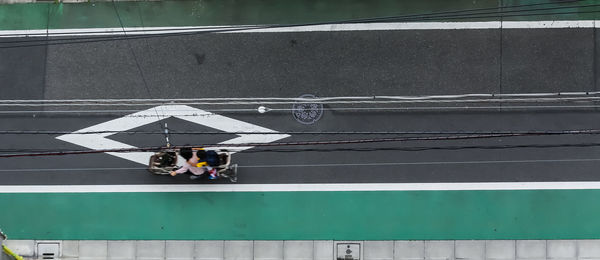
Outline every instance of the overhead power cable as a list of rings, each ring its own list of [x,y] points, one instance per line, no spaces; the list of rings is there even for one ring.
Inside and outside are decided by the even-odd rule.
[[[512,130],[508,131],[504,130],[492,131],[289,131],[267,132],[252,132],[240,131],[234,132],[212,131],[183,131],[171,130],[170,135],[270,135],[277,134],[300,135],[493,135],[497,134],[508,135],[583,135],[600,134],[600,129],[572,129],[568,130],[530,130],[526,131],[520,130]],[[150,135],[163,135],[164,131],[81,131],[77,131],[39,130],[0,130],[0,135],[60,135],[64,134],[83,135],[108,134],[122,134],[135,135],[139,134]]]
[[[330,97],[309,99],[283,98],[212,98],[190,99],[91,99],[87,100],[83,99],[66,100],[0,100],[0,106],[5,107],[20,107],[71,106],[141,106],[164,105],[276,105],[285,105],[301,103],[328,104],[408,104],[431,103],[532,103],[555,102],[595,102],[600,101],[600,94],[597,92],[575,92],[573,93],[557,93],[507,94],[483,94],[423,96],[378,96],[356,97]]]
[[[586,142],[582,143],[569,143],[547,144],[518,144],[496,145],[470,145],[430,146],[413,146],[377,147],[347,147],[325,148],[257,148],[242,151],[246,154],[253,153],[287,153],[310,152],[320,152],[324,153],[331,152],[384,152],[388,151],[409,152],[417,152],[437,150],[447,150],[451,151],[462,150],[494,150],[517,149],[529,149],[564,148],[576,148],[599,147],[600,143],[596,142]],[[9,156],[12,157],[39,156],[49,155],[47,153],[55,153],[58,151],[52,151],[45,149],[32,149],[10,150],[0,150],[1,153],[10,152],[19,152],[24,156]],[[4,154],[0,154],[0,158],[4,157]],[[67,152],[75,152],[73,149]]]
[[[532,134],[522,133],[510,133],[508,134],[486,134],[464,135],[436,136],[399,137],[358,139],[342,140],[303,141],[293,142],[252,143],[228,144],[200,144],[180,146],[172,146],[171,149],[175,149],[201,147],[246,147],[250,146],[255,147],[279,147],[288,146],[295,147],[308,146],[361,144],[384,143],[416,141],[440,141],[461,140],[484,139],[507,137],[529,136],[552,135],[561,135],[548,133],[543,134],[539,133]],[[170,148],[159,146],[153,147],[129,148],[89,150],[75,150],[55,151],[35,153],[22,153],[0,154],[0,158],[39,156],[58,156],[67,155],[90,154],[110,152],[150,152],[163,150]],[[595,133],[600,130],[594,130]]]
[[[242,32],[247,30],[292,27],[305,26],[348,23],[367,22],[381,22],[385,21],[394,22],[405,22],[418,21],[437,20],[460,19],[500,18],[509,17],[541,16],[546,15],[581,14],[590,13],[598,13],[600,10],[584,11],[557,12],[547,13],[526,13],[528,12],[564,9],[585,8],[596,7],[600,5],[580,5],[578,6],[567,6],[544,8],[516,10],[512,10],[493,12],[474,13],[462,15],[451,15],[430,17],[398,18],[393,19],[389,17],[381,18],[374,18],[327,22],[299,24],[281,25],[264,25],[253,27],[247,27],[228,29],[220,29],[208,31],[185,32],[179,33],[157,34],[146,34],[133,36],[107,37],[97,36],[99,37],[85,37],[61,39],[50,39],[41,44],[26,44],[16,45],[0,46],[0,48],[9,48],[28,47],[54,45],[63,44],[86,43],[121,40],[128,39],[137,39],[159,37],[165,37],[191,35],[209,33],[236,32]],[[524,14],[504,14],[502,13],[525,12]]]
[[[362,104],[412,104],[435,103],[530,103],[581,102],[596,102],[600,101],[600,97],[568,97],[560,98],[516,98],[494,99],[463,99],[431,100],[383,100],[329,101],[311,101],[306,103],[321,104],[351,104],[355,105]],[[289,105],[296,104],[299,102],[285,101],[245,101],[223,102],[206,101],[204,102],[182,102],[166,104],[164,103],[133,103],[129,102],[119,103],[86,103],[82,102],[74,103],[24,103],[0,104],[0,107],[55,107],[68,106],[72,107],[77,106],[144,106],[169,105],[217,105],[221,106],[234,105]]]
[[[144,99],[137,98],[117,99],[20,99],[0,100],[0,103],[72,103],[83,102],[106,103],[136,102],[151,103],[201,102],[210,101],[269,101],[311,102],[341,101],[348,100],[375,100],[380,99],[403,100],[419,100],[452,99],[475,98],[520,98],[549,97],[579,97],[596,96],[600,95],[600,91],[589,91],[585,92],[551,92],[529,93],[479,93],[459,94],[437,95],[404,96],[394,95],[352,96],[317,97],[313,98],[289,97],[220,97],[198,98],[166,98]]]
[[[263,28],[268,25],[273,28],[284,27],[290,27],[320,25],[351,23],[358,23],[377,22],[398,19],[404,19],[430,17],[445,17],[448,15],[461,14],[466,15],[470,13],[481,14],[481,11],[495,11],[493,13],[516,12],[520,12],[545,10],[568,9],[584,7],[588,5],[576,6],[567,6],[551,7],[551,9],[537,9],[511,10],[512,9],[537,6],[554,5],[557,3],[547,2],[538,3],[492,7],[433,12],[380,17],[337,20],[308,23],[280,24],[252,25],[233,25],[203,26],[199,27],[195,26],[172,27],[149,29],[140,29],[126,30],[125,32],[131,34],[140,33],[144,33],[180,31],[186,31],[202,29],[236,29],[243,28],[254,29]],[[75,29],[73,31],[39,33],[39,35],[29,33],[25,34],[21,33],[9,34],[5,34],[2,36],[27,36],[31,37],[40,36],[52,36],[57,35],[64,36],[72,34],[105,34],[108,32],[99,32],[95,30]],[[572,0],[570,1],[563,1],[559,4],[565,4],[581,2],[586,2],[589,0]],[[5,43],[11,43],[30,42],[32,41],[6,41]],[[122,31],[120,27],[118,31]]]
[[[507,105],[485,106],[478,105],[476,106],[471,105],[451,106],[409,106],[391,107],[387,106],[381,107],[324,107],[322,111],[348,112],[391,112],[420,111],[440,111],[444,112],[455,111],[481,111],[492,110],[497,111],[546,110],[551,109],[555,110],[574,109],[582,109],[587,110],[600,108],[600,104],[596,105]],[[33,114],[34,117],[57,114],[71,116],[119,116],[127,118],[141,118],[156,117],[163,118],[166,116],[148,115],[123,115],[127,113],[139,112],[139,110],[7,110],[5,111],[0,111],[0,115],[10,115]],[[182,110],[182,113],[169,113],[167,117],[173,116],[178,117],[203,117],[213,116],[210,114],[199,114],[192,111],[187,112]],[[210,112],[258,112],[256,108],[232,108],[230,109],[210,109]],[[266,108],[265,112],[270,112],[274,111],[285,112],[294,111],[294,108]]]
[[[132,55],[137,68],[144,87],[149,97],[152,98],[152,95],[145,77],[143,71],[139,62],[136,54],[130,42],[131,41],[126,41],[129,47],[130,51]],[[168,133],[167,125],[165,122],[164,128],[160,121],[156,122],[163,131],[167,146],[170,146],[169,138]],[[114,0],[112,0],[112,4],[120,25],[125,35],[126,35],[122,20]],[[161,114],[159,114],[157,109],[155,106],[154,110],[158,118],[161,118]],[[162,114],[164,116],[164,110]]]
[[[106,38],[100,37],[95,37],[101,39],[85,38],[89,40],[81,40],[74,38],[69,40],[65,39],[61,40],[48,39],[42,41],[50,41],[39,44],[33,44],[15,45],[3,46],[0,42],[0,49],[20,48],[27,47],[35,47],[59,45],[93,43],[113,41],[140,39],[148,38],[169,37],[177,36],[196,35],[210,33],[240,32],[256,29],[268,29],[265,27],[259,27],[251,29],[250,28],[240,29],[219,30],[181,33],[157,34],[153,34],[130,36],[123,36]],[[593,11],[580,11],[566,12],[544,13],[521,14],[511,15],[504,15],[500,16],[496,15],[490,16],[476,16],[464,17],[446,18],[449,19],[464,19],[468,18],[472,19],[495,18],[501,18],[518,16],[519,17],[533,16],[581,14],[600,13],[600,10],[595,10]],[[293,26],[279,26],[282,27],[295,27]],[[408,22],[411,20],[406,20],[403,22]],[[421,20],[413,20],[417,22]]]
[[[367,166],[371,167],[376,166],[397,166],[420,165],[454,165],[493,164],[526,163],[595,163],[600,161],[600,158],[565,158],[561,159],[534,159],[504,160],[474,160],[452,161],[410,161],[408,162],[398,161],[358,163],[354,162],[346,163],[316,163],[294,164],[247,164],[239,165],[238,168],[295,168],[318,167],[348,167]],[[95,171],[111,171],[134,170],[147,170],[147,167],[94,167],[92,168],[31,168],[9,169],[0,169],[0,172],[31,172],[36,173],[40,172],[57,171],[61,172],[70,171],[86,172]]]
[[[596,147],[600,146],[600,143],[596,142],[589,142],[587,143],[571,143],[549,144],[518,144],[496,145],[462,145],[440,146],[417,146],[395,147],[353,147],[331,148],[300,148],[296,149],[284,148],[260,148],[245,150],[244,153],[262,153],[266,152],[283,153],[312,152],[363,152],[386,151],[395,151],[414,152],[436,150],[471,150],[475,149],[488,150],[517,149],[534,148],[538,149],[543,148],[567,148],[571,147],[575,148],[590,147]]]

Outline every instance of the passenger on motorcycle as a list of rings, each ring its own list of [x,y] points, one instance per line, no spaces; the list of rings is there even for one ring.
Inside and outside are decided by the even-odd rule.
[[[206,152],[203,150],[199,150],[195,152],[190,148],[181,148],[179,154],[186,160],[182,167],[174,171],[169,172],[171,176],[175,176],[178,174],[186,173],[187,172],[191,173],[190,179],[196,179],[208,171],[210,175],[209,178],[212,179],[216,179],[216,169],[211,168],[212,164],[208,162],[207,158],[208,152],[215,152],[211,151]],[[204,157],[203,159],[199,158],[199,156]],[[202,162],[207,162],[203,164]]]

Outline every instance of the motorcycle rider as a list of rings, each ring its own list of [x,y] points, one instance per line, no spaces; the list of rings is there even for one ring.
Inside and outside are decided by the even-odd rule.
[[[204,157],[201,161],[198,155],[202,156],[208,153],[203,150],[200,150],[194,153],[192,149],[193,148],[185,147],[180,149],[179,154],[182,157],[186,160],[182,167],[174,171],[169,172],[171,176],[175,176],[178,174],[187,173],[191,173],[190,179],[196,179],[200,177],[207,172],[210,174],[209,179],[217,179],[216,169],[212,168],[210,162],[208,165],[200,163],[202,162],[207,161]],[[214,152],[213,150],[208,152]]]

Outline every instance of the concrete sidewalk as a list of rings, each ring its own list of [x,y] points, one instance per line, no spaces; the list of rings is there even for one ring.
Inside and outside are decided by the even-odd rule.
[[[169,240],[137,241],[75,240],[51,241],[16,240],[7,242],[17,253],[27,257],[36,257],[46,253],[46,259],[69,259],[90,260],[94,259],[147,260],[298,260],[332,260],[336,259],[357,260],[438,260],[442,259],[451,260],[465,259],[474,260],[547,260],[554,259],[567,260],[600,259],[600,240],[467,240],[417,241],[344,241],[321,240],[257,241],[246,240],[176,241]]]

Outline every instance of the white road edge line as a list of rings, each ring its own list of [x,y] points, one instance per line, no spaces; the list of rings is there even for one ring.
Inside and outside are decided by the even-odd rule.
[[[487,182],[479,183],[359,183],[342,183],[336,184],[326,183],[304,184],[229,184],[167,185],[0,185],[0,194],[5,193],[104,193],[159,192],[300,192],[323,191],[462,191],[507,190],[569,190],[600,189],[600,182],[497,182],[493,183]]]
[[[307,32],[330,31],[366,31],[389,30],[446,30],[469,29],[535,29],[558,28],[596,28],[600,27],[600,23],[595,20],[573,20],[571,21],[494,21],[472,22],[411,22],[377,23],[333,24],[304,26],[284,27],[260,29],[252,29],[219,33],[247,33],[270,32]],[[85,28],[61,29],[5,30],[0,30],[0,37],[46,37],[47,33],[53,36],[93,36],[116,35],[139,35],[162,34],[189,32],[203,32],[218,31],[226,29],[242,29],[246,27],[258,26],[260,25],[235,25],[233,26],[194,26],[172,27],[141,27],[109,28]]]
[[[414,165],[420,166],[439,165],[481,164],[497,164],[520,163],[554,163],[577,162],[595,162],[600,161],[600,158],[581,158],[577,159],[541,159],[519,160],[490,160],[468,161],[432,161],[410,162],[385,162],[363,163],[337,163],[315,164],[281,164],[259,165],[239,165],[238,168],[289,168],[293,167],[298,168],[305,168],[310,167],[314,168],[319,167],[361,167],[384,166],[391,166]],[[48,172],[73,171],[85,172],[96,171],[136,170],[147,170],[147,167],[95,167],[93,168],[31,168],[9,169],[0,169],[0,173],[7,172],[27,172],[31,173]]]

